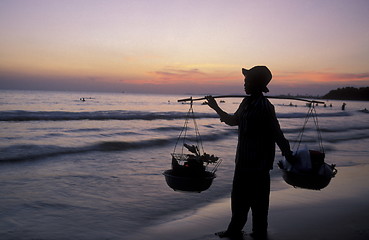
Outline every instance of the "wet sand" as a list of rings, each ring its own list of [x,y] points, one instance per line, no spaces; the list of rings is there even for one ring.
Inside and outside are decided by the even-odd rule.
[[[320,191],[307,190],[294,188],[287,185],[287,189],[272,191],[270,204],[268,240],[287,240],[291,239],[308,240],[327,240],[351,239],[360,240],[369,238],[369,165],[360,165],[362,166],[342,167],[338,168],[338,175],[332,179],[330,185]],[[162,219],[161,223],[153,226],[149,226],[129,238],[144,240],[149,239],[204,240],[220,239],[214,233],[225,229],[230,218],[230,199],[226,198],[197,209],[190,210],[180,215],[172,216],[168,219]],[[251,231],[251,219],[249,214],[249,220],[244,229],[245,233],[244,240],[253,239],[248,235]]]

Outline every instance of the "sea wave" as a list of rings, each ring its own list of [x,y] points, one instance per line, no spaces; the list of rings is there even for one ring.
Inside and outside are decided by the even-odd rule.
[[[0,121],[62,121],[85,120],[96,120],[100,121],[107,120],[166,120],[183,119],[187,118],[187,112],[178,112],[174,111],[164,112],[156,112],[134,111],[119,110],[97,111],[70,112],[64,111],[33,111],[16,110],[12,111],[0,111]],[[306,113],[298,113],[277,113],[277,118],[306,118]],[[352,115],[348,112],[334,112],[330,113],[318,113],[318,117],[343,117]],[[214,113],[207,113],[199,112],[194,114],[196,118],[218,118],[218,115]]]
[[[168,138],[159,138],[136,141],[100,141],[82,146],[68,147],[53,145],[20,144],[1,148],[0,163],[19,162],[36,160],[72,154],[81,154],[93,152],[103,152],[124,151],[145,149],[163,147],[175,144],[179,137],[170,137]],[[237,135],[234,131],[219,131],[218,133],[205,135],[200,137],[202,141],[215,141],[224,139],[228,137]],[[190,143],[196,141],[195,137],[187,136],[186,140]]]
[[[360,133],[363,129],[365,131],[369,129],[369,122],[367,123],[358,123],[357,125],[345,126],[346,127],[338,126],[322,127],[321,126],[320,131],[328,133],[336,133],[347,132],[349,133],[353,131],[360,131]]]
[[[144,150],[152,148],[157,148],[164,147],[175,144],[178,139],[177,137],[168,138],[150,139],[139,141],[101,141],[88,144],[83,146],[67,147],[52,145],[20,144],[1,148],[0,163],[11,163],[29,161],[38,160],[72,154],[82,154],[96,152],[113,152],[115,151],[120,152],[134,150]],[[216,133],[201,135],[201,140],[205,142],[210,142],[222,140],[232,137],[238,136],[236,130],[232,130],[230,131],[220,131]],[[336,143],[357,140],[369,139],[369,134],[365,133],[366,134],[343,136],[328,136],[322,141],[325,143]],[[302,144],[310,144],[316,142],[316,138],[311,136],[303,138]],[[195,142],[195,138],[187,137],[188,143]],[[289,139],[292,145],[296,144],[295,139]]]
[[[352,113],[347,111],[340,111],[338,112],[327,112],[317,113],[317,117],[321,117],[325,118],[332,117],[343,117],[352,116]],[[305,118],[307,117],[307,113],[300,112],[288,113],[279,113],[277,112],[276,114],[278,118]]]
[[[157,140],[152,140],[136,142],[112,141],[105,141],[85,146],[71,147],[66,147],[51,145],[34,145],[30,144],[22,145],[13,145],[2,149],[3,154],[0,157],[0,163],[11,162],[17,162],[37,160],[65,155],[74,154],[80,154],[97,151],[125,151],[131,149],[137,149],[144,148],[149,146],[153,147],[162,145],[169,141],[164,139],[155,139]]]
[[[324,139],[325,142],[334,143],[345,142],[359,140],[369,139],[369,134],[367,131],[363,131],[360,133],[352,134],[354,133],[339,136],[335,136],[333,137],[329,136]]]
[[[133,111],[118,110],[104,111],[77,112],[55,111],[29,111],[18,110],[14,111],[0,111],[0,121],[61,121],[84,120],[159,120],[163,120],[184,119],[187,117],[187,113],[183,112],[155,112]],[[215,118],[218,116],[213,113],[198,113],[195,118]]]

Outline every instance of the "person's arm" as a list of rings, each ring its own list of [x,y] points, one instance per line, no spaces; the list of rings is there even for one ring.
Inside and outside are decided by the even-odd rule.
[[[219,116],[222,123],[223,122],[227,124],[227,125],[234,126],[238,125],[238,120],[237,116],[228,114],[220,108],[215,99],[211,96],[207,96],[205,97],[207,101],[206,103],[210,106],[208,107],[212,108]]]
[[[278,119],[277,119],[275,111],[273,105],[272,108],[270,111],[270,121],[271,127],[273,131],[274,137],[275,135],[276,142],[281,151],[283,156],[285,157],[288,162],[293,163],[296,161],[295,156],[294,158],[293,153],[291,150],[289,142],[285,137],[280,127]]]

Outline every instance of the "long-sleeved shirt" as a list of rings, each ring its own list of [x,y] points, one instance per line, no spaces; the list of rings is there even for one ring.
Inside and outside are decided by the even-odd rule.
[[[237,110],[233,115],[227,114],[221,114],[221,120],[227,124],[233,126],[238,125],[238,143],[236,157],[236,168],[241,169],[267,170],[272,169],[275,155],[275,142],[281,150],[283,155],[286,155],[291,153],[289,142],[284,136],[276,116],[274,107],[264,95],[260,94],[258,95],[252,95],[249,97],[244,99]]]

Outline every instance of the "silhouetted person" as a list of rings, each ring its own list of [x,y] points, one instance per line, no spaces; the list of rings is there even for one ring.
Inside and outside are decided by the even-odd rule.
[[[223,111],[218,105],[212,96],[206,96],[208,105],[218,113],[221,121],[232,126],[238,126],[238,143],[235,164],[235,168],[231,198],[231,202],[232,218],[226,231],[217,233],[218,237],[226,237],[237,238],[243,235],[242,230],[246,223],[249,210],[251,209],[252,213],[252,236],[257,239],[266,239],[267,235],[270,186],[270,178],[269,171],[273,168],[273,164],[275,155],[275,143],[277,143],[283,154],[291,163],[293,159],[289,143],[284,136],[280,128],[275,112],[274,107],[262,93],[269,91],[267,85],[273,77],[268,68],[264,66],[256,66],[248,70],[242,68],[242,72],[245,77],[244,83],[245,93],[251,95],[244,99],[237,110],[234,114],[229,114]]]
[[[344,110],[345,110],[346,103],[343,103],[341,109]]]

